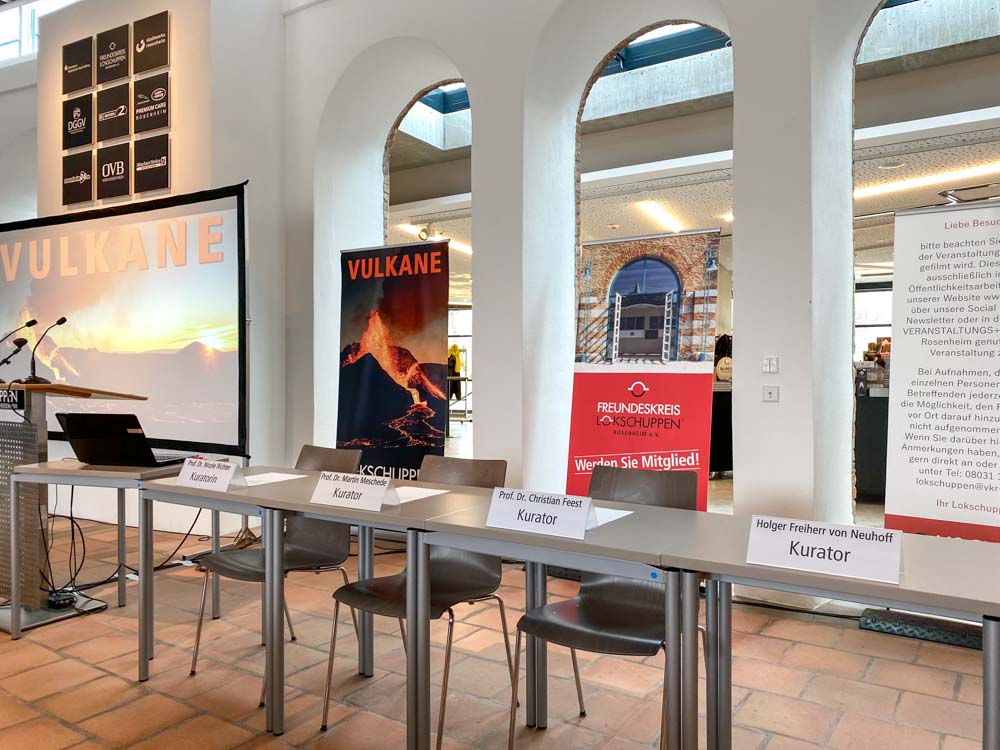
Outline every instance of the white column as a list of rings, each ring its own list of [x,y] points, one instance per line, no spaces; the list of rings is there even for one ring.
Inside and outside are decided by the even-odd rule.
[[[844,522],[852,519],[852,434],[853,400],[851,362],[853,267],[852,226],[852,173],[853,56],[863,29],[876,4],[871,0],[850,0],[833,4],[818,0],[782,0],[754,4],[726,0],[734,42],[734,211],[736,218],[733,257],[735,303],[733,436],[736,513],[761,513]],[[780,357],[780,374],[762,375],[761,359],[770,356]],[[779,385],[780,403],[762,403],[762,385]]]

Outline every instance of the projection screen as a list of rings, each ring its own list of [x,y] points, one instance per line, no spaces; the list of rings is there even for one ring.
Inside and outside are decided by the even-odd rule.
[[[60,411],[135,412],[154,446],[246,456],[246,341],[244,185],[109,208],[0,225],[0,336],[34,318],[39,324],[20,332],[33,349],[45,329],[63,315],[68,322],[53,329],[37,348],[37,374],[52,381],[148,396],[145,402],[58,399],[49,408],[50,438],[61,439],[54,413]],[[28,375],[30,351],[26,348],[0,375],[9,381]],[[0,346],[0,360],[10,352],[8,341]]]

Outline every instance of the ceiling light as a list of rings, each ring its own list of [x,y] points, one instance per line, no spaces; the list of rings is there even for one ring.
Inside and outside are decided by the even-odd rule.
[[[888,194],[900,191],[955,182],[959,183],[987,175],[1000,173],[1000,162],[991,162],[974,167],[938,173],[902,180],[858,188],[854,190],[854,197],[858,199]]]
[[[682,224],[657,201],[640,201],[635,205],[652,219],[657,222],[664,228],[671,232],[681,232],[684,228]]]
[[[905,162],[898,160],[890,160],[877,165],[877,168],[881,170],[893,170],[901,168],[905,166]]]
[[[734,214],[731,212],[725,212],[721,218],[726,222],[731,224],[734,220]]]
[[[439,232],[428,234],[428,227],[424,226],[419,226],[407,223],[397,225],[398,229],[410,235],[418,237],[423,240],[434,240],[436,241],[448,239],[450,248],[467,255],[472,255],[473,251],[471,246],[460,241],[448,238]]]
[[[415,237],[419,236],[422,229],[421,227],[412,224],[406,223],[402,223],[396,226],[400,230]]]

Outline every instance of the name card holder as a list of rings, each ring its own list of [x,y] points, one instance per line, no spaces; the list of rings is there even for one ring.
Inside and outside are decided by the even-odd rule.
[[[240,467],[235,463],[227,461],[217,461],[195,458],[187,458],[184,463],[176,481],[177,486],[225,492],[235,488],[244,488],[248,486],[246,480]]]
[[[512,489],[494,488],[486,525],[492,527],[583,540],[586,531],[599,525],[591,497],[585,497],[543,493]]]
[[[902,531],[840,525],[793,519],[753,516],[748,543],[747,563],[879,582],[899,585],[901,569]]]
[[[332,472],[321,472],[315,489],[311,498],[312,503],[336,507],[343,507],[378,512],[384,507],[394,507],[400,505],[400,498],[388,477],[378,477],[363,475]]]

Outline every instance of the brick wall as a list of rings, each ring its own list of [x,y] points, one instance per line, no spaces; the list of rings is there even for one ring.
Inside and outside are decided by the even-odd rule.
[[[709,250],[718,258],[719,234],[685,234],[651,238],[588,244],[581,247],[578,260],[577,361],[595,363],[606,361],[610,289],[617,274],[631,262],[645,258],[652,258],[666,263],[674,270],[680,281],[679,304],[674,316],[679,316],[677,359],[683,361],[699,361],[705,354],[707,359],[713,359],[715,342],[715,321],[717,305],[717,271],[705,271]],[[584,272],[589,266],[590,278],[584,279]]]

